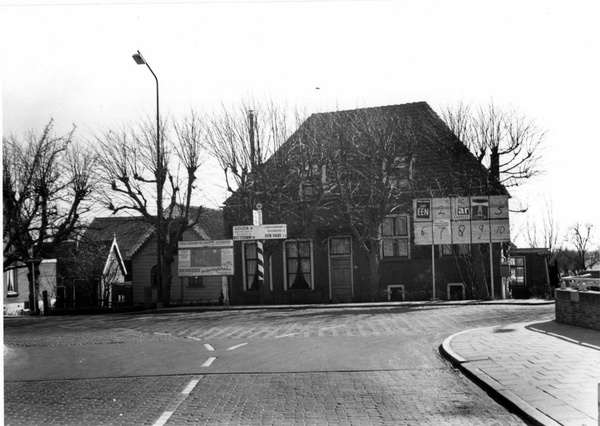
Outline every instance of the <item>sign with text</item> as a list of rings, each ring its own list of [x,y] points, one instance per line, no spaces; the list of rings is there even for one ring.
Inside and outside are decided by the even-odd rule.
[[[471,198],[471,219],[476,220],[484,220],[489,218],[489,197],[485,196],[475,196]]]
[[[414,199],[414,220],[418,222],[425,221],[432,221],[432,199]]]
[[[484,196],[417,199],[413,199],[414,215],[414,232],[416,245],[445,244],[472,244],[510,242],[509,221],[509,209],[508,196],[502,195]],[[425,226],[426,222],[430,226]]]
[[[256,240],[279,239],[287,239],[287,224],[264,224],[262,225],[249,225],[233,226],[233,240]]]
[[[178,244],[178,276],[183,277],[206,276],[213,276],[234,275],[234,267],[233,240],[204,240],[200,241],[180,241]]]
[[[470,201],[470,197],[454,197],[451,199],[452,211],[452,220],[470,220],[471,218]]]

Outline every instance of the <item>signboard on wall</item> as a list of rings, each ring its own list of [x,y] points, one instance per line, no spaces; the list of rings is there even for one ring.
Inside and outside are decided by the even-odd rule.
[[[462,197],[419,199],[413,200],[414,214],[414,233],[416,245],[449,244],[471,244],[509,242],[510,236],[508,196],[474,196],[470,197]]]
[[[203,276],[217,276],[234,275],[234,269],[233,240],[212,240],[208,241],[180,241],[178,244],[178,277]]]

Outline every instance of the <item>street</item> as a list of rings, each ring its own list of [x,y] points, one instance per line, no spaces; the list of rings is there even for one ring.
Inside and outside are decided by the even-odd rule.
[[[14,318],[4,319],[5,366],[5,424],[10,425],[60,424],[65,425],[164,425],[291,425],[354,424],[363,425],[396,424],[433,425],[523,425],[523,421],[498,404],[441,357],[438,348],[443,340],[454,333],[475,328],[531,321],[546,321],[554,318],[554,305],[483,305],[407,304],[398,306],[286,309],[225,310],[201,312],[66,317]]]

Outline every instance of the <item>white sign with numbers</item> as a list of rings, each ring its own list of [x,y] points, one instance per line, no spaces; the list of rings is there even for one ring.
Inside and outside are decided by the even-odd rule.
[[[414,226],[415,232],[414,231],[415,243],[417,245],[431,245],[433,242],[433,236],[432,232],[433,230],[433,226],[432,222],[418,222],[420,223],[415,222]]]
[[[490,243],[490,228],[489,221],[485,220],[474,220],[470,222],[471,224],[471,230],[472,242],[473,244],[484,243]]]
[[[490,221],[490,239],[492,243],[505,242],[510,242],[510,228],[508,219],[497,219]]]
[[[451,223],[449,219],[438,219],[433,222],[433,239],[434,244],[442,245],[447,244],[452,244]]]
[[[439,220],[451,220],[451,202],[450,198],[432,198],[432,214],[433,212],[432,218],[434,221]]]
[[[508,196],[489,196],[489,219],[509,219],[509,211]]]
[[[471,226],[470,221],[466,221],[452,221],[452,244],[471,244]]]
[[[472,244],[506,242],[510,241],[508,196],[502,195],[441,198],[419,199],[413,200],[414,214],[415,245],[444,244]]]

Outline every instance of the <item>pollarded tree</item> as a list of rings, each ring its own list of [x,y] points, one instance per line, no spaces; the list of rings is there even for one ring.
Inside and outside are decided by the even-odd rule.
[[[523,185],[527,180],[542,173],[541,161],[543,154],[543,146],[546,136],[546,131],[539,128],[532,119],[512,108],[501,108],[492,101],[486,106],[473,107],[462,103],[444,108],[441,113],[443,119],[455,135],[467,146],[480,162],[490,170],[491,186],[496,186],[500,184],[507,188]]]
[[[205,148],[204,144],[205,124],[196,113],[192,112],[179,121],[174,120],[170,123],[161,123],[160,152],[157,152],[156,133],[155,123],[151,119],[136,125],[125,126],[119,130],[109,130],[96,137],[101,174],[104,185],[104,205],[114,213],[122,211],[142,216],[157,229],[160,223],[160,232],[154,235],[160,235],[162,252],[160,256],[160,272],[161,282],[157,283],[157,301],[167,307],[170,302],[170,293],[172,277],[171,268],[177,254],[177,245],[184,232],[198,224],[204,209],[193,206],[194,196],[198,189],[197,184],[198,172],[204,160]],[[157,196],[158,178],[162,189],[161,202]],[[158,203],[163,214],[161,221],[157,215]]]
[[[92,208],[94,201],[92,197],[97,186],[96,171],[96,157],[75,141],[74,135],[75,129],[64,135],[56,136],[52,119],[45,127],[41,133],[30,131],[23,137],[12,136],[3,138],[3,206],[4,270],[12,268],[31,258],[40,258],[52,254],[61,242],[75,238],[83,229],[82,216]],[[35,286],[30,288],[30,295],[38,294]]]

